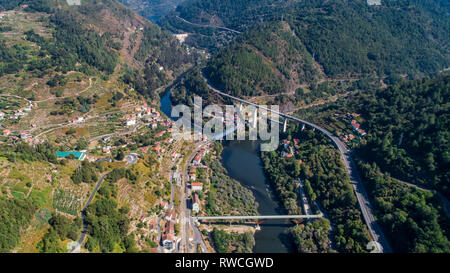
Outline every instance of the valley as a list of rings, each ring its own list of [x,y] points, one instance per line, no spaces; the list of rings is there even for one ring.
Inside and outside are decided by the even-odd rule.
[[[444,253],[450,252],[448,212],[450,161],[449,122],[450,6],[443,0],[364,1],[230,0],[84,0],[76,4],[61,0],[0,0],[0,252],[27,253]],[[252,130],[264,128],[276,134],[276,139],[251,140]],[[271,151],[261,149],[269,142],[276,146]],[[179,124],[190,132],[180,137]],[[244,140],[235,140],[244,128]],[[180,116],[173,116],[181,109],[189,109]]]

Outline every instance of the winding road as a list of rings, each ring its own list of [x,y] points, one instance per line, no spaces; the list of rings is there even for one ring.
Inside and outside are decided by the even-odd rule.
[[[391,178],[394,180],[400,183],[407,185],[407,186],[417,188],[417,189],[425,191],[434,193],[440,198],[443,205],[444,212],[445,212],[447,217],[450,218],[450,203],[446,197],[442,194],[436,191],[426,187],[417,185],[394,178]]]
[[[81,246],[87,234],[87,223],[85,219],[86,214],[85,210],[90,204],[105,178],[109,173],[109,172],[105,174],[104,174],[97,183],[93,191],[81,211],[81,215],[83,223],[83,229],[81,234],[80,237],[76,243],[76,244],[70,251],[70,253],[79,253],[81,249]],[[125,159],[128,163],[123,167],[125,168],[136,163],[138,160],[138,158],[136,154],[132,153],[132,154],[127,155]]]
[[[266,110],[288,119],[300,122],[318,130],[325,134],[335,145],[338,149],[340,153],[346,170],[350,178],[350,182],[355,192],[362,214],[372,238],[375,242],[381,252],[389,253],[393,252],[387,240],[378,224],[376,223],[375,218],[372,212],[372,207],[365,189],[358,172],[356,166],[351,157],[350,152],[342,142],[329,131],[317,125],[290,115],[279,112],[234,96],[227,94],[213,87],[209,80],[207,79],[202,70],[202,76],[211,90],[217,94],[228,98]]]

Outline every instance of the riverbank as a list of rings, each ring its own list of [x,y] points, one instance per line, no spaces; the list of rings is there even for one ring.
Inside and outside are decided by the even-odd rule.
[[[283,207],[281,207],[276,197],[273,193],[264,173],[261,159],[259,155],[259,142],[253,141],[231,141],[224,144],[222,164],[227,169],[230,176],[252,191],[259,205],[258,213],[262,215],[273,215],[286,213]],[[259,253],[284,253],[295,252],[295,247],[289,233],[289,228],[294,225],[288,220],[267,220],[260,224],[261,230],[255,233],[255,246],[252,252]]]
[[[268,181],[265,176],[259,152],[259,143],[250,141],[233,141],[224,143],[224,150],[221,152],[222,158],[219,165],[227,170],[227,175],[236,180],[241,185],[250,190],[256,201],[259,205],[257,213],[267,215],[282,214],[286,212],[279,204],[276,197],[272,192]],[[260,224],[261,230],[253,233],[255,240],[255,246],[252,252],[259,253],[269,253],[267,252],[282,253],[295,252],[295,247],[289,233],[289,228],[294,225],[288,220],[268,220]],[[171,110],[170,90],[161,97],[161,110],[170,117]]]

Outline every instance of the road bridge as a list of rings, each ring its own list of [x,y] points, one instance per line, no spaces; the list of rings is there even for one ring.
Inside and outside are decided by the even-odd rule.
[[[240,216],[206,216],[192,217],[195,221],[218,220],[259,220],[280,219],[299,219],[318,218],[322,218],[323,216],[322,214],[319,214],[315,215],[262,215]]]
[[[317,125],[293,116],[291,115],[282,113],[237,97],[225,93],[213,87],[209,80],[207,79],[202,70],[202,76],[205,80],[209,88],[215,93],[239,102],[251,105],[269,111],[287,119],[294,120],[318,130],[325,134],[334,144],[338,149],[340,153],[346,170],[350,178],[350,182],[353,188],[359,204],[362,214],[372,238],[380,247],[382,252],[392,252],[388,242],[381,229],[376,222],[373,214],[371,205],[367,194],[358,172],[356,166],[351,157],[350,152],[342,142],[329,131]]]

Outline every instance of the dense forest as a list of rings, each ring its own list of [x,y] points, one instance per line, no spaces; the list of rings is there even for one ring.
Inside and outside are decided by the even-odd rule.
[[[211,237],[214,243],[215,248],[218,253],[252,253],[253,248],[255,244],[255,242],[253,234],[249,232],[243,233],[242,234],[234,232],[227,232],[220,229],[214,228],[211,233]]]
[[[109,252],[117,251],[136,252],[136,245],[132,234],[128,235],[129,223],[130,221],[128,215],[129,209],[126,207],[119,208],[115,201],[104,198],[100,198],[86,208],[86,214],[87,230],[89,235],[85,247],[92,252]]]
[[[301,224],[289,229],[293,237],[299,253],[325,253],[332,252],[330,238],[329,240],[329,235],[331,228],[329,221],[323,218],[313,221],[309,221],[304,224]]]
[[[50,227],[48,231],[44,235],[37,245],[37,249],[42,253],[64,253],[68,250],[61,247],[61,242],[68,238],[74,241],[78,240],[82,226],[82,222],[81,218],[77,218],[73,220],[59,214],[53,214],[49,221]]]
[[[442,208],[441,200],[435,191],[449,198],[449,162],[448,158],[449,150],[449,84],[450,76],[443,74],[432,79],[426,78],[419,80],[400,80],[391,86],[384,89],[369,89],[358,92],[349,98],[325,105],[297,112],[303,118],[326,127],[337,135],[343,135],[343,121],[336,117],[344,116],[348,113],[358,113],[363,128],[368,133],[362,140],[350,145],[354,148],[354,155],[359,158],[359,166],[374,206],[377,219],[391,242],[394,251],[405,252],[448,252],[448,221]],[[419,189],[407,186],[398,180],[418,185],[424,189]]]
[[[424,185],[437,190],[450,199],[450,188],[448,183],[450,179],[450,135],[448,129],[450,125],[450,76],[442,76],[435,79],[425,79],[417,81],[403,81],[388,88],[379,90],[374,93],[363,95],[355,105],[361,105],[360,112],[365,120],[365,125],[369,130],[369,135],[366,142],[356,151],[366,160],[370,162],[376,162],[384,172],[389,172],[395,178]]]
[[[319,132],[315,132],[311,130],[302,130],[296,125],[291,125],[286,134],[281,137],[288,140],[296,138],[301,141],[295,148],[294,157],[288,158],[279,156],[284,148],[283,144],[280,145],[278,151],[261,153],[265,171],[280,198],[288,210],[298,206],[298,199],[296,195],[296,179],[301,178],[305,183],[307,196],[311,203],[317,200],[329,219],[333,226],[332,241],[335,249],[339,252],[365,252],[368,241],[368,234],[360,212],[356,197],[350,184],[350,180],[345,170],[339,153],[328,138]],[[315,239],[311,236],[308,243],[303,242],[303,245],[316,245]],[[299,237],[294,240],[301,242],[306,238]],[[293,232],[294,236],[299,233]]]
[[[92,183],[97,182],[98,179],[97,172],[102,170],[102,166],[101,162],[98,162],[92,163],[86,160],[84,160],[81,164],[74,172],[71,176],[72,181],[76,184],[80,184],[81,182],[86,183]]]
[[[23,143],[19,143],[14,145],[8,145],[4,144],[0,146],[0,156],[7,158],[11,162],[15,162],[21,160],[29,162],[36,161],[46,161],[52,163],[57,163],[56,150],[54,146],[49,143],[44,143],[33,146]]]
[[[173,10],[174,10],[177,5],[186,0],[118,0],[129,7],[139,14],[153,22],[155,22],[162,17],[166,15]]]
[[[379,6],[369,6],[365,0],[346,1],[342,0],[326,1],[317,0],[309,1],[274,0],[254,1],[228,0],[187,0],[178,6],[174,12],[159,21],[161,25],[173,31],[203,34],[196,37],[215,37],[219,34],[213,31],[208,35],[203,28],[199,33],[191,25],[181,22],[177,16],[197,24],[223,26],[241,31],[245,31],[256,25],[267,24],[276,24],[280,21],[285,21],[305,46],[310,54],[321,64],[327,76],[335,78],[350,76],[375,76],[382,77],[391,75],[408,74],[412,76],[429,74],[449,66],[450,58],[448,46],[450,37],[449,18],[450,6],[445,1],[431,0],[433,1],[407,0],[384,2]],[[259,34],[270,36],[270,32],[263,32]]]
[[[229,31],[224,29],[216,28],[216,26],[222,27],[224,26],[236,30],[243,31],[248,24],[252,24],[256,21],[261,19],[266,15],[272,17],[273,8],[268,5],[274,2],[282,2],[277,0],[256,0],[244,1],[240,0],[214,1],[187,0],[177,6],[176,10],[170,13],[166,16],[158,20],[158,24],[164,28],[176,33],[190,33],[189,37],[186,39],[186,43],[194,47],[207,49],[212,52],[226,45],[237,36],[236,32]]]
[[[0,234],[3,236],[0,236],[0,253],[10,252],[13,248],[17,246],[21,237],[22,233],[29,224],[36,213],[37,206],[30,200],[6,199],[0,199]]]
[[[159,28],[153,25],[149,25],[143,29],[143,37],[140,45],[134,56],[137,60],[141,60],[145,62],[145,67],[142,74],[138,70],[128,69],[124,77],[125,83],[132,83],[137,91],[144,95],[154,98],[158,97],[157,89],[162,86],[167,84],[169,79],[165,71],[174,71],[178,72],[182,71],[186,64],[192,63],[195,59],[197,55],[194,53],[190,54],[180,45],[178,41],[173,38],[170,33]]]
[[[363,178],[368,187],[369,193],[373,200],[374,210],[378,222],[385,232],[395,252],[443,253],[448,253],[450,250],[450,243],[448,239],[449,223],[449,219],[445,215],[439,199],[433,193],[405,185],[398,182],[393,179],[387,174],[382,173],[375,163],[371,164],[364,164],[361,160],[358,164]]]
[[[85,209],[86,216],[88,239],[85,246],[90,252],[101,252],[105,253],[118,252],[137,252],[136,243],[133,234],[129,234],[130,219],[128,218],[129,208],[125,206],[119,207],[115,200],[118,190],[116,184],[117,181],[123,178],[129,179],[130,183],[134,183],[137,177],[131,170],[122,168],[116,168],[107,174],[103,183],[98,192],[98,196],[95,201]]]
[[[55,3],[50,0],[0,0],[0,5],[3,9],[8,10],[16,8],[17,6],[25,4],[28,5],[27,10],[37,11],[48,12],[52,10],[52,5],[53,7]]]
[[[312,59],[310,55],[299,39],[293,35],[287,24],[277,23],[254,26],[243,35],[238,37],[234,43],[220,51],[209,61],[205,70],[207,76],[212,82],[217,87],[236,96],[255,96],[263,93],[268,94],[274,94],[293,91],[301,84],[311,82],[318,77],[318,73],[312,63]]]
[[[88,30],[80,20],[79,16],[73,10],[63,10],[57,9],[50,18],[50,22],[56,31],[52,38],[45,38],[30,31],[25,33],[28,40],[34,42],[40,46],[42,55],[48,55],[52,56],[50,65],[56,67],[56,71],[61,71],[65,73],[71,70],[75,70],[76,62],[81,64],[93,67],[98,70],[111,74],[114,70],[117,60],[117,54],[111,49],[113,44],[109,35],[101,35],[95,32]],[[41,63],[35,64],[33,68],[42,71],[49,67],[45,58]],[[80,69],[84,72],[89,71],[89,67],[84,67]]]
[[[438,191],[450,198],[448,181],[450,181],[449,174],[450,165],[449,131],[449,121],[450,75],[443,74],[430,79],[426,78],[419,80],[400,80],[388,88],[382,89],[369,89],[355,93],[350,97],[328,104],[299,111],[295,113],[300,117],[323,126],[338,135],[342,135],[344,123],[335,116],[343,116],[347,113],[360,113],[361,126],[368,133],[361,142],[354,146],[356,153],[369,163],[376,162],[383,172],[389,172],[394,178],[424,186]],[[348,123],[347,127],[351,128]]]
[[[222,1],[212,0],[187,0],[177,6],[176,10],[168,14],[165,18],[161,18],[158,23],[164,27],[176,30],[193,30],[201,31],[200,33],[204,35],[208,35],[207,31],[215,35],[219,33],[213,32],[215,28],[192,28],[193,24],[184,23],[175,17],[178,16],[192,23],[201,25],[222,26],[242,31],[246,26],[261,20],[272,18],[274,13],[274,7],[279,8],[286,5],[282,2],[291,2],[283,0],[231,0]],[[223,32],[218,35],[223,35]]]
[[[412,75],[433,73],[449,66],[449,53],[448,46],[450,34],[449,19],[450,6],[442,1],[434,1],[408,0],[383,2],[381,6],[369,6],[365,1],[330,1],[312,0],[294,6],[288,20],[298,36],[323,67],[326,74],[332,77],[337,77],[352,74],[375,74],[379,76],[395,74],[408,74]]]
[[[184,77],[176,84],[172,90],[170,95],[171,99],[173,105],[184,104],[190,106],[194,106],[194,96],[199,96],[206,100],[205,104],[210,103],[217,101],[218,97],[211,93],[207,84],[202,75],[200,68],[195,68],[190,71],[186,73],[185,77]]]
[[[213,158],[210,154],[204,157],[205,164],[212,170],[209,176],[210,182],[210,189],[206,195],[206,209],[207,215],[254,215],[258,214],[258,205],[252,192],[237,181],[229,176],[221,161],[220,151],[222,150],[220,143],[217,143],[216,153],[217,157]]]

